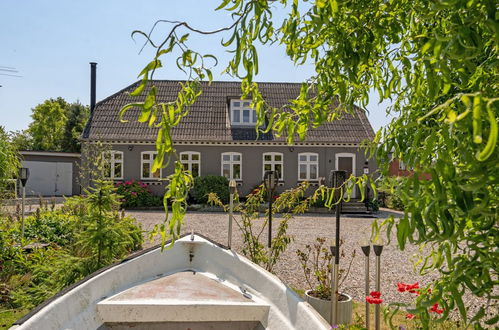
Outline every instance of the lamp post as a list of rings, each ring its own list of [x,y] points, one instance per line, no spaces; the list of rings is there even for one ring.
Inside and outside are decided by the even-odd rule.
[[[234,195],[236,192],[236,181],[234,180],[230,180],[229,183],[230,200],[229,201],[229,221],[228,242],[228,248],[231,249],[232,230],[233,214],[233,203]]]
[[[365,205],[368,212],[369,210],[369,193],[368,182],[366,182],[365,189]],[[365,161],[365,163],[363,169],[363,174],[367,175],[369,174],[369,170],[368,161]]]
[[[23,240],[24,236],[24,227],[25,207],[25,186],[30,174],[29,169],[30,168],[20,168],[19,173],[19,177],[22,187],[22,206],[21,227],[21,241]]]
[[[335,245],[334,247],[335,251],[334,255],[335,261],[333,265],[333,274],[334,279],[332,289],[331,298],[332,302],[331,307],[332,310],[331,315],[331,325],[337,325],[338,316],[338,312],[337,308],[338,304],[338,286],[339,274],[340,240],[340,215],[343,197],[341,193],[341,189],[337,189],[335,192],[336,196],[336,220]],[[338,188],[342,186],[346,179],[346,172],[339,170],[332,172],[332,183],[334,188]]]
[[[376,291],[380,292],[380,270],[381,272],[380,263],[381,265],[380,258],[383,249],[383,245],[381,244],[377,244],[379,245],[373,245],[373,249],[376,256],[376,280],[375,287]],[[380,306],[378,303],[375,307],[375,329],[378,330],[380,329]]]
[[[264,174],[264,185],[266,190],[268,194],[269,202],[269,211],[268,209],[269,217],[269,222],[268,245],[269,249],[271,247],[272,233],[272,209],[273,197],[273,193],[277,186],[279,180],[278,173],[275,171],[266,171]]]
[[[369,268],[369,266],[370,244],[363,244],[361,247],[363,254],[364,252],[365,258],[365,296],[369,296],[370,292]],[[366,318],[365,322],[366,328],[368,330],[370,329],[370,309],[369,304],[366,300],[365,305],[365,312]]]

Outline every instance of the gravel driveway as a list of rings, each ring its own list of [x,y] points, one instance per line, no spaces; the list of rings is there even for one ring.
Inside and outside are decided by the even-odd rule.
[[[333,215],[317,214],[296,215],[290,220],[288,232],[294,239],[279,261],[275,269],[276,275],[288,285],[298,289],[307,290],[306,281],[295,251],[304,248],[306,244],[312,244],[317,236],[326,237],[331,242],[334,237],[335,219]],[[414,300],[410,293],[398,293],[397,288],[397,282],[411,283],[418,281],[422,287],[436,278],[436,273],[419,276],[413,269],[413,263],[418,252],[418,246],[407,245],[405,251],[400,251],[396,246],[396,240],[392,240],[389,246],[385,246],[381,258],[381,287],[382,297],[386,303],[397,302],[410,302]],[[361,251],[360,246],[363,241],[369,240],[371,233],[371,223],[377,219],[343,216],[341,223],[341,237],[344,242],[343,248],[345,256],[340,261],[340,267],[345,268],[349,265],[354,249],[356,252],[349,276],[344,282],[340,290],[352,295],[356,301],[365,301],[364,284],[364,256]],[[228,222],[228,215],[223,213],[203,212],[190,212],[186,216],[182,229],[182,233],[189,233],[193,230],[223,244],[227,244]],[[136,218],[142,225],[144,230],[149,231],[156,224],[161,222],[164,218],[164,213],[160,211],[128,211],[127,214]],[[241,234],[238,227],[234,223],[233,248],[240,253],[242,241]],[[370,266],[371,272],[370,276],[371,290],[374,290],[375,270],[375,261],[374,254],[371,250]],[[377,216],[380,222],[391,214],[398,215],[385,209],[379,212]],[[159,239],[152,243],[146,239],[145,248],[158,243]],[[468,304],[477,303],[474,297],[468,297]],[[266,233],[262,235],[263,242],[267,242]],[[272,229],[277,229],[277,219]]]

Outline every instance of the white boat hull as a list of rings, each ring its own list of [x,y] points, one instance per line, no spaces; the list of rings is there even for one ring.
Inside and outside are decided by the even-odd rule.
[[[286,286],[275,276],[243,257],[199,235],[181,237],[172,248],[163,251],[158,247],[93,274],[49,301],[18,322],[12,329],[20,330],[29,329],[45,330],[68,329],[88,330],[123,329],[230,329],[330,329],[329,325],[309,304],[305,302],[291,289]]]

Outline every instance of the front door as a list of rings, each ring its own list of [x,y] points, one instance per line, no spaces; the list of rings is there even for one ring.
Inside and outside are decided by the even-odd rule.
[[[336,166],[337,170],[342,170],[346,172],[346,176],[347,180],[353,173],[355,176],[355,155],[353,154],[337,154],[336,157]],[[354,198],[356,197],[356,190],[354,187],[351,197]],[[345,196],[346,198],[346,193]]]

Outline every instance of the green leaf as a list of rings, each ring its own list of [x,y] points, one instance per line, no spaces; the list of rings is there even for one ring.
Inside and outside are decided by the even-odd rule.
[[[136,107],[143,108],[144,103],[129,103],[120,109],[119,114],[119,116],[120,122],[125,123],[129,121],[123,119],[123,117],[127,110],[128,110],[131,108]]]
[[[146,85],[146,81],[143,80],[136,88],[135,90],[130,93],[130,96],[137,96],[141,94],[143,90]]]

